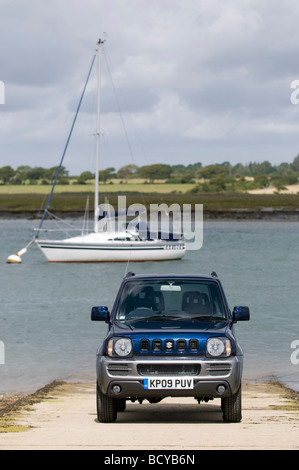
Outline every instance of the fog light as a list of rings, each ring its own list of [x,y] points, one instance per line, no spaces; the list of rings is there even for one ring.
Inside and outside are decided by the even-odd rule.
[[[112,392],[116,394],[119,394],[121,391],[121,387],[118,385],[114,385],[112,388]]]
[[[225,391],[226,389],[224,385],[220,385],[217,387],[217,391],[221,396]]]

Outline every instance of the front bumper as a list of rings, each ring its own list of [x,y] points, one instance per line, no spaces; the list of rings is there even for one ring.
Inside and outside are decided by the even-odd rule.
[[[197,398],[227,397],[236,393],[240,386],[242,377],[243,363],[243,356],[232,356],[228,358],[217,358],[213,359],[204,357],[199,359],[189,358],[154,358],[150,356],[146,358],[133,357],[128,359],[109,358],[105,356],[97,356],[97,375],[98,383],[102,393],[110,397],[125,398],[147,398],[173,396],[191,396]],[[181,377],[190,376],[190,370],[194,383],[193,388],[187,389],[170,389],[168,388],[144,389],[144,381],[146,378],[173,377]],[[220,389],[222,393],[218,392],[221,384]],[[119,386],[114,388],[115,384]],[[117,394],[114,390],[118,390]]]

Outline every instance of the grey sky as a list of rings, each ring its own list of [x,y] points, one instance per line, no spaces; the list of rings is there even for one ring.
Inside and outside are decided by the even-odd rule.
[[[299,106],[291,103],[291,82],[299,78],[298,46],[299,42],[299,3],[294,0],[279,1],[275,0],[156,0],[58,0],[0,0],[0,79],[5,85],[5,104],[0,104],[0,166],[9,165],[15,168],[20,165],[51,167],[58,164],[62,153],[97,42],[100,37],[105,39],[103,63],[101,128],[102,134],[101,167],[113,166],[117,168],[129,163],[142,165],[160,162],[171,164],[201,162],[205,165],[227,161],[232,163],[269,160],[273,164],[292,161],[299,152]],[[87,169],[93,172],[95,115],[95,78],[93,74],[64,164],[73,175]],[[122,118],[126,126],[127,138],[122,127]],[[117,96],[110,81],[110,71]]]

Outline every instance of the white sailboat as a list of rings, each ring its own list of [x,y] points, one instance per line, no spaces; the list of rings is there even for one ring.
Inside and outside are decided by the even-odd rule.
[[[56,240],[40,239],[39,236],[42,224],[48,209],[51,196],[53,192],[57,176],[54,183],[51,194],[35,239],[36,243],[48,261],[55,263],[61,262],[65,263],[70,262],[117,262],[140,261],[163,261],[180,259],[184,256],[186,249],[183,237],[166,239],[158,238],[149,238],[142,236],[135,230],[129,230],[125,227],[121,227],[115,231],[107,231],[100,230],[99,218],[100,214],[99,205],[99,151],[100,129],[100,90],[101,54],[103,41],[99,40],[96,53],[98,60],[98,90],[97,113],[96,146],[95,185],[94,220],[94,231],[90,233],[68,238]]]

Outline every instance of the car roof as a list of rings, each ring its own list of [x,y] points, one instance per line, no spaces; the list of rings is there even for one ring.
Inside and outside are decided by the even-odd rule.
[[[159,279],[163,280],[168,279],[173,279],[196,280],[219,280],[217,274],[214,272],[211,273],[211,275],[201,274],[189,274],[183,273],[185,274],[172,273],[162,274],[158,273],[142,274],[137,274],[130,272],[125,276],[124,280],[150,280]]]

